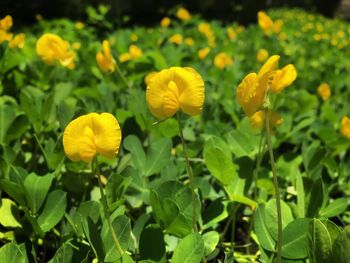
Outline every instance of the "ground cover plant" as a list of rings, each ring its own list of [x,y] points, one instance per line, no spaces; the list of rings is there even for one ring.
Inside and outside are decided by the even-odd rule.
[[[224,25],[217,21],[209,22],[183,8],[174,9],[153,28],[138,27],[119,29],[105,18],[109,7],[87,8],[88,20],[83,22],[61,19],[48,21],[39,14],[35,26],[14,30],[16,22],[9,15],[0,19],[0,243],[0,262],[316,262],[350,262],[350,214],[349,209],[350,179],[350,26],[347,22],[301,11],[281,9],[257,13],[258,23],[244,27],[235,23]]]

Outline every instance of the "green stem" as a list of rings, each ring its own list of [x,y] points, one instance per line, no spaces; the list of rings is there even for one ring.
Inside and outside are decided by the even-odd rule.
[[[117,64],[116,69],[118,74],[126,86],[130,91],[131,87],[128,83],[126,79],[120,69],[118,65]]]
[[[183,147],[186,163],[187,172],[189,176],[189,181],[191,189],[192,197],[192,223],[193,229],[196,233],[198,231],[196,223],[195,206],[195,191],[193,183],[193,175],[192,170],[190,165],[189,160],[187,149],[184,138],[181,123],[180,116],[179,112],[177,115],[177,119],[179,128],[179,133]]]
[[[258,173],[260,169],[262,160],[262,158],[264,150],[263,144],[264,138],[263,133],[262,133],[260,138],[259,143],[258,153],[256,166],[253,174],[254,188],[254,199],[258,200],[257,199],[257,193],[258,185],[257,187],[258,177]]]
[[[277,263],[281,263],[282,245],[282,222],[281,203],[279,189],[278,180],[273,152],[271,138],[270,129],[269,118],[269,114],[268,108],[265,108],[265,112],[266,136],[268,147],[271,165],[274,183],[275,192],[276,198],[277,218],[278,230],[277,251]]]
[[[112,221],[111,220],[109,211],[106,197],[104,193],[102,185],[100,172],[99,169],[97,157],[94,159],[95,167],[94,172],[97,174],[99,187],[101,196],[102,202],[104,209],[105,216],[107,220],[108,225],[110,229],[111,234],[115,244],[116,248],[121,256],[125,253],[124,252],[121,246],[116,234],[112,225]]]

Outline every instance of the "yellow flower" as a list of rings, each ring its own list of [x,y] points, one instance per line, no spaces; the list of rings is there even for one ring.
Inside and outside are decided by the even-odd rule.
[[[103,52],[98,52],[96,55],[96,60],[100,68],[103,72],[114,72],[116,67],[116,63],[111,53],[110,46],[110,44],[108,40],[105,40],[102,42],[102,46]]]
[[[256,60],[257,58],[257,61],[261,62],[265,62],[269,55],[268,51],[265,49],[259,49],[257,53]]]
[[[294,82],[297,77],[297,72],[293,64],[288,64],[280,70],[279,69],[275,72],[271,86],[271,91],[277,93],[281,92],[283,89],[289,86]]]
[[[11,16],[9,15],[6,16],[0,20],[0,30],[9,31],[11,28],[13,24],[13,20]]]
[[[281,19],[277,19],[279,20],[274,21],[273,26],[273,32],[278,34],[278,32],[279,34],[283,25],[283,21]]]
[[[254,73],[249,73],[242,81],[237,88],[236,93],[238,101],[247,116],[250,117],[263,107],[265,100],[266,95],[268,91],[268,85],[278,65],[279,57],[278,55],[274,55],[269,58],[261,68],[258,74]]]
[[[220,52],[222,53],[217,54],[214,59],[214,65],[219,69],[223,69],[228,66],[234,63],[231,57],[226,53],[224,52]]]
[[[115,158],[119,150],[122,136],[119,124],[116,118],[111,113],[89,113],[89,114],[81,116],[70,122],[64,130],[63,139],[64,152],[69,159],[75,162],[81,160],[88,163],[98,154],[110,159]]]
[[[146,99],[151,111],[153,115],[160,119],[170,117],[180,110],[191,116],[201,113],[204,101],[204,81],[197,71],[189,67],[170,67],[172,68],[162,70],[154,75],[147,84]]]
[[[203,48],[198,51],[198,57],[203,60],[209,53],[210,52],[210,48],[208,47],[204,48]]]
[[[185,40],[185,44],[189,46],[193,46],[194,45],[194,41],[193,38],[186,38]]]
[[[254,130],[263,130],[265,126],[265,117],[266,115],[264,110],[259,110],[261,111],[258,111],[250,117],[249,116],[249,121],[251,125]],[[283,121],[279,114],[273,111],[269,110],[268,112],[269,120],[270,131],[273,131],[273,128],[281,124]]]
[[[129,48],[129,53],[132,59],[135,59],[141,56],[142,56],[143,53],[141,49],[135,45],[131,45]]]
[[[319,86],[317,90],[318,94],[322,99],[324,101],[328,100],[329,96],[330,98],[331,92],[330,87],[327,83],[323,83],[320,85]]]
[[[1,30],[0,28],[0,44],[4,42],[5,41],[10,41],[12,39],[13,35],[12,33],[9,33],[4,30]]]
[[[23,33],[21,33],[17,35],[11,40],[10,39],[9,46],[11,48],[18,48],[22,49],[24,47],[25,39],[25,34]]]
[[[210,24],[209,24],[205,22],[201,22],[198,26],[198,31],[205,35],[208,40],[208,43],[210,47],[215,47],[215,36],[211,28]]]
[[[341,129],[340,131],[342,135],[348,139],[350,139],[350,118],[346,117],[348,116],[343,116],[343,117],[341,121]]]
[[[169,26],[171,23],[171,21],[169,17],[164,17],[161,21],[160,23],[161,27],[165,28],[169,27]]]
[[[152,78],[156,75],[156,74],[158,72],[154,71],[149,73],[145,76],[144,81],[146,85],[147,86],[151,79]]]
[[[138,36],[137,35],[133,33],[132,35],[131,33],[130,39],[134,42],[136,42],[138,40]]]
[[[232,27],[228,27],[227,30],[227,32],[228,36],[231,41],[236,39],[237,35],[237,33]]]
[[[180,45],[183,43],[183,38],[181,34],[175,34],[169,38],[169,40],[170,42],[175,44]]]
[[[258,21],[259,25],[262,29],[265,35],[270,35],[272,33],[273,27],[273,22],[271,18],[264,12],[263,11],[259,11],[258,14]]]
[[[85,26],[85,24],[83,22],[79,21],[75,23],[75,28],[78,30],[80,30],[84,28]]]
[[[63,66],[72,69],[75,67],[74,62],[75,54],[69,50],[69,43],[57,35],[49,33],[45,33],[37,40],[36,45],[36,52],[46,64],[52,65],[56,60]]]
[[[124,53],[119,56],[119,60],[122,64],[123,63],[132,59],[130,54],[128,53]]]
[[[176,15],[179,19],[185,21],[191,19],[191,15],[188,10],[182,7],[178,9]]]
[[[76,42],[72,43],[72,48],[76,50],[77,50],[81,48],[81,43],[79,42]]]

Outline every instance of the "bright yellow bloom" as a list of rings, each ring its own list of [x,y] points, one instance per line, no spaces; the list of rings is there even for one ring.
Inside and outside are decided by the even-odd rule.
[[[265,62],[269,55],[268,51],[265,49],[259,49],[256,56],[257,61],[261,62]]]
[[[189,67],[170,67],[172,68],[162,70],[154,75],[149,81],[147,85],[146,97],[150,110],[154,116],[160,119],[170,117],[180,110],[191,116],[201,113],[204,101],[204,81],[197,71]]]
[[[140,55],[141,57],[143,53],[141,49],[135,45],[130,45],[129,48],[129,53],[132,59],[135,59],[140,57]]]
[[[0,44],[4,42],[5,41],[10,41],[12,39],[13,35],[13,34],[8,32],[4,30],[1,30],[0,28]]]
[[[83,22],[79,21],[75,23],[75,28],[78,30],[80,30],[84,28],[85,26],[85,24]]]
[[[214,65],[219,69],[223,69],[228,66],[234,63],[231,57],[226,53],[224,52],[220,52],[222,53],[217,54],[214,59]]]
[[[236,39],[237,35],[237,33],[232,27],[228,27],[227,30],[227,32],[228,36],[231,41]]]
[[[152,78],[156,75],[156,74],[158,72],[154,71],[149,73],[145,76],[144,81],[146,85],[147,86],[151,79]]]
[[[271,86],[271,91],[277,93],[281,92],[283,89],[289,86],[294,82],[297,77],[297,72],[293,64],[289,64],[287,65],[281,69],[279,69],[275,72]]]
[[[178,9],[176,15],[179,19],[185,21],[191,19],[191,15],[188,10],[182,7]]]
[[[180,45],[183,43],[183,38],[181,34],[175,34],[169,38],[169,40],[170,42],[175,44]]]
[[[324,101],[328,100],[329,96],[330,98],[331,92],[330,87],[327,83],[323,83],[320,85],[319,86],[317,90],[318,94],[322,99]]]
[[[116,63],[111,53],[110,46],[110,44],[108,40],[105,40],[102,42],[102,46],[103,52],[98,52],[96,55],[96,60],[100,68],[103,72],[114,72],[116,67]]]
[[[0,20],[0,30],[9,31],[11,28],[13,24],[13,20],[11,16],[9,15],[6,16]]]
[[[69,50],[69,43],[57,35],[49,33],[45,33],[37,40],[36,45],[36,52],[46,64],[52,65],[56,60],[63,66],[72,69],[75,67],[74,62],[75,54]]]
[[[194,45],[194,41],[193,38],[186,38],[185,40],[185,44],[188,46],[193,46]]]
[[[160,23],[161,27],[165,28],[169,27],[169,26],[171,23],[171,21],[169,17],[164,17],[161,21]]]
[[[273,22],[271,18],[264,12],[263,11],[259,11],[258,14],[258,21],[259,25],[262,29],[265,35],[270,35],[272,33],[273,27]]]
[[[25,39],[25,34],[23,33],[21,33],[17,35],[11,40],[10,39],[9,46],[11,48],[18,48],[22,49],[24,47]]]
[[[265,100],[266,95],[268,91],[269,86],[268,86],[278,65],[279,57],[278,55],[274,55],[269,58],[261,68],[258,74],[254,73],[249,73],[242,81],[237,88],[236,93],[238,101],[247,116],[250,117],[263,107]]]
[[[89,113],[89,114],[81,116],[70,122],[64,130],[63,139],[64,152],[69,159],[75,162],[81,160],[88,163],[98,154],[100,154],[105,157],[111,159],[115,158],[119,150],[122,136],[119,124],[116,118],[111,113]]]
[[[348,116],[343,116],[343,117],[341,121],[341,129],[340,131],[342,135],[348,139],[350,139],[350,118],[346,117]]]
[[[124,53],[119,56],[119,60],[122,64],[123,63],[132,59],[130,54],[128,53]]]
[[[208,47],[204,48],[203,48],[198,51],[198,57],[203,60],[209,53],[210,52],[210,48]]]
[[[265,126],[265,117],[266,115],[264,110],[260,110],[250,117],[249,116],[249,121],[251,125],[254,130],[263,130]],[[273,128],[281,124],[283,121],[279,114],[273,111],[269,110],[268,114],[269,118],[269,121],[270,131],[273,131]]]

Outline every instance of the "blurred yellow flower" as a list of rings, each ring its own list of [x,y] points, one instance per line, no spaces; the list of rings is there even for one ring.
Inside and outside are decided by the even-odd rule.
[[[51,65],[57,61],[63,66],[72,69],[75,67],[74,61],[75,55],[72,51],[69,50],[69,43],[57,35],[50,33],[45,33],[37,40],[36,45],[36,52],[46,64]]]
[[[5,41],[10,41],[12,39],[13,35],[13,34],[8,32],[4,30],[1,30],[0,28],[0,44],[4,42]]]
[[[170,67],[172,68],[162,70],[151,77],[147,85],[146,100],[153,115],[160,119],[170,117],[180,110],[191,116],[201,113],[204,101],[204,91],[205,91],[203,79],[195,69],[188,67]]]
[[[270,35],[272,33],[273,27],[273,22],[271,18],[264,12],[263,11],[259,11],[258,14],[258,21],[259,25],[262,29],[265,35]]]
[[[232,27],[228,27],[227,30],[227,32],[228,36],[231,41],[236,39],[237,35],[237,33]]]
[[[279,93],[280,92],[285,88],[289,86],[294,82],[297,77],[297,72],[293,64],[289,64],[287,65],[281,69],[276,70],[276,71],[273,78],[271,86],[271,91],[275,93]]]
[[[209,46],[211,47],[215,47],[215,39],[216,39],[214,34],[209,23],[203,22],[201,22],[198,26],[198,31],[204,35],[205,35],[208,41]]]
[[[88,163],[92,161],[94,157],[98,154],[110,159],[115,158],[119,150],[122,136],[119,124],[116,118],[110,113],[90,113],[79,117],[70,122],[64,130],[63,139],[64,152],[69,159],[75,162],[79,161],[83,161]]]
[[[124,53],[119,56],[119,60],[121,63],[131,60],[131,55],[128,53]]]
[[[200,49],[198,52],[198,57],[203,60],[209,53],[210,52],[210,48],[208,47],[207,47]]]
[[[84,29],[85,28],[85,24],[83,22],[79,21],[75,23],[75,28],[78,30]]]
[[[169,27],[169,26],[171,23],[171,21],[169,17],[164,17],[160,22],[161,27],[165,28]]]
[[[96,55],[96,60],[102,72],[114,72],[116,67],[116,63],[111,53],[110,46],[110,44],[108,40],[104,40],[102,43],[102,52],[98,52]]]
[[[81,47],[81,43],[79,42],[76,42],[72,43],[72,48],[76,50],[79,50]]]
[[[193,46],[194,45],[194,41],[193,38],[185,38],[185,44],[188,46]]]
[[[274,55],[269,58],[261,68],[258,74],[254,73],[249,73],[242,81],[237,88],[236,93],[238,101],[247,116],[250,117],[263,107],[267,94],[269,86],[268,87],[269,83],[273,77],[273,75],[277,68],[280,56]]]
[[[328,98],[329,98],[331,94],[331,90],[329,85],[327,83],[323,83],[321,84],[320,84],[317,90],[318,94],[322,99],[324,101],[328,100]]]
[[[185,21],[191,19],[191,15],[188,10],[182,7],[178,9],[176,13],[176,15],[180,20]]]
[[[181,34],[175,34],[169,38],[169,40],[170,42],[175,44],[180,45],[183,43],[183,38]]]
[[[265,118],[266,114],[264,110],[259,110],[261,111],[258,111],[250,117],[249,116],[249,121],[251,125],[254,130],[263,130],[265,126]],[[278,113],[270,110],[268,112],[269,121],[270,131],[273,131],[273,128],[279,125],[283,122],[283,120]]]
[[[134,42],[136,42],[138,40],[138,36],[137,35],[133,33],[132,35],[131,33],[130,39]]]
[[[342,120],[341,121],[341,127],[340,131],[342,135],[348,139],[350,139],[350,118],[346,116],[343,116]]]
[[[24,47],[25,39],[25,34],[23,33],[21,33],[17,35],[11,40],[10,39],[9,46],[11,48],[18,48],[22,49]]]
[[[265,62],[269,55],[268,51],[265,49],[259,49],[256,56],[257,61],[261,62]]]
[[[149,73],[145,76],[144,81],[146,85],[147,86],[151,79],[151,78],[155,76],[157,72],[155,71]]]
[[[217,54],[214,59],[214,65],[219,69],[223,69],[228,66],[234,63],[231,57],[226,53],[224,52],[220,52],[222,53]]]
[[[11,16],[9,15],[6,16],[0,20],[0,30],[9,31],[11,28],[13,24],[13,20]]]
[[[278,32],[279,34],[283,25],[283,21],[280,19],[279,19],[273,22],[273,32],[278,34]]]
[[[140,57],[140,55],[141,57],[143,53],[141,49],[135,45],[130,45],[129,48],[129,53],[132,59],[135,59]]]

